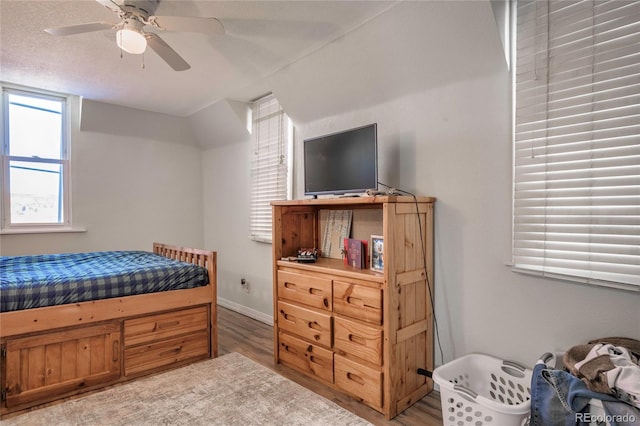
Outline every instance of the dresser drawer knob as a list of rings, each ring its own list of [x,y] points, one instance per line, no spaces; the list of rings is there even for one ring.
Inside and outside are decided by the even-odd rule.
[[[161,357],[171,354],[177,354],[181,352],[182,348],[182,346],[180,346],[163,352],[158,355]]]
[[[156,322],[154,325],[153,331],[161,330],[161,329],[175,326],[180,324],[180,321],[173,321],[169,322],[161,323]]]
[[[284,319],[288,321],[295,322],[295,317],[292,315],[288,314],[284,312],[281,312],[283,316]]]
[[[353,305],[362,307],[363,305],[364,307],[364,303],[362,299],[354,297],[347,297],[347,303]]]
[[[308,325],[309,328],[319,331],[322,331],[322,329],[319,324],[315,321],[313,322],[309,322]]]
[[[309,357],[309,361],[312,363],[316,364],[322,367],[324,366],[324,362],[320,359],[319,359],[313,355]]]
[[[351,334],[348,335],[348,340],[354,343],[365,346],[365,339],[359,336]]]
[[[119,342],[120,341],[116,340],[113,342],[112,351],[112,360],[113,362],[117,362],[119,358]]]
[[[285,351],[292,354],[296,355],[297,354],[297,350],[293,347],[290,346],[283,343],[282,345]]]
[[[359,376],[353,373],[349,372],[347,374],[347,378],[350,380],[355,382],[361,385],[364,385],[365,383],[363,379]]]

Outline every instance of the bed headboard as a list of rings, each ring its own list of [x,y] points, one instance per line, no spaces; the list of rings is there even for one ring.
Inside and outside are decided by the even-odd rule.
[[[215,283],[216,273],[216,252],[212,251],[197,249],[176,246],[159,243],[153,243],[153,252],[171,259],[198,265],[206,268],[209,272],[209,283]]]

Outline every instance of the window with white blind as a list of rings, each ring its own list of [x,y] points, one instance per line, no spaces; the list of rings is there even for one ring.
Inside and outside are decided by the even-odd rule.
[[[518,0],[516,11],[516,35],[514,78],[515,104],[513,226],[513,264],[516,271],[640,291],[640,1],[564,1]]]
[[[291,121],[273,94],[254,101],[252,108],[252,135],[253,143],[251,165],[251,200],[250,223],[250,238],[256,241],[271,243],[272,239],[272,216],[271,201],[291,199],[292,189],[292,172],[291,167],[293,128]]]

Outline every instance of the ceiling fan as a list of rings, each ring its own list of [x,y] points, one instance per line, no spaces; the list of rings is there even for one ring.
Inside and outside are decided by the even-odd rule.
[[[155,32],[148,32],[143,28],[148,27],[162,31],[196,32],[211,35],[225,35],[225,28],[217,18],[205,17],[156,16],[154,14],[161,0],[95,0],[100,4],[117,13],[120,19],[120,23],[96,22],[44,29],[47,33],[57,36],[63,36],[111,29],[116,30],[116,43],[123,50],[132,54],[142,54],[148,46],[154,51],[170,66],[176,71],[190,70],[190,65]]]

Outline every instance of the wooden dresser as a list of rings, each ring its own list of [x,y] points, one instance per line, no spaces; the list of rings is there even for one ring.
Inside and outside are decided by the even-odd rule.
[[[434,197],[377,196],[369,197],[321,199],[273,202],[274,361],[304,373],[320,382],[346,393],[375,409],[391,419],[432,390],[433,382],[416,373],[419,368],[433,370],[433,341],[431,296],[433,289],[433,213]],[[370,241],[371,235],[384,236],[384,271],[380,272],[348,266],[340,259],[319,257],[317,263],[300,263],[284,259],[296,255],[298,248],[320,247],[324,235],[327,216],[331,210],[352,210],[352,238]]]

